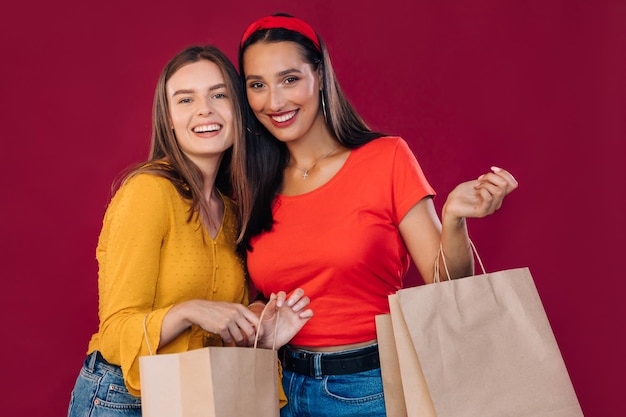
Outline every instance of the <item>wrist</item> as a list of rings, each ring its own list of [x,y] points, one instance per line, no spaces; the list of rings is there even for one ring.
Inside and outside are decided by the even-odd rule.
[[[170,308],[166,315],[172,322],[177,323],[177,327],[182,330],[189,328],[194,325],[193,313],[195,300],[191,300],[189,301],[183,302],[175,304]]]
[[[442,218],[441,222],[443,228],[453,230],[462,230],[466,228],[466,217],[456,215],[452,212],[445,205],[442,209]]]

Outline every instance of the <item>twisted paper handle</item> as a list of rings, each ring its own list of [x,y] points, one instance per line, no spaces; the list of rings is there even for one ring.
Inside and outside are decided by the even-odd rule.
[[[257,327],[257,331],[255,337],[254,347],[256,350],[259,335],[259,331],[261,326],[262,320],[268,307],[270,303],[268,302],[265,306],[260,316],[259,317],[259,323]],[[280,310],[277,310],[276,315],[275,325],[274,332],[274,338],[272,348],[272,350],[276,350],[276,342],[277,330],[279,318],[279,314]]]
[[[442,244],[440,241],[439,249],[435,260],[434,271],[434,282],[436,283],[440,282],[439,268],[439,263],[440,259],[443,261],[444,267],[448,280],[452,280],[451,279],[444,252],[443,251]],[[482,270],[483,274],[486,274],[486,270],[474,244],[470,239],[469,241],[474,255],[478,261]]]

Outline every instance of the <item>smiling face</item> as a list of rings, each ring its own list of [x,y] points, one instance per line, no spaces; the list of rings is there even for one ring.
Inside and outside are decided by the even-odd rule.
[[[224,151],[233,145],[234,136],[233,131],[233,112],[232,103],[221,71],[216,64],[207,60],[202,60],[184,66],[177,70],[169,79],[166,84],[166,89],[171,123],[177,142],[181,149],[195,164],[201,165],[203,160],[218,161]]]
[[[314,126],[320,127],[325,124],[320,109],[320,77],[311,64],[304,60],[298,45],[292,42],[258,42],[248,47],[243,56],[243,65],[245,69],[247,99],[252,110],[259,121],[278,139],[285,142],[304,138],[313,130]]]

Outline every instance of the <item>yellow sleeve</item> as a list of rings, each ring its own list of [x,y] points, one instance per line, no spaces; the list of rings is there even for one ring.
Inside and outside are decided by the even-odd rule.
[[[283,375],[282,374],[282,365],[279,359],[278,362],[278,386],[279,400],[279,404],[280,408],[284,407],[287,403],[287,398],[283,388],[282,379]]]
[[[132,178],[120,188],[112,200],[106,212],[97,250],[99,269],[100,327],[98,337],[98,348],[106,360],[121,365],[129,392],[139,396],[139,357],[149,354],[144,335],[143,325],[146,314],[150,312],[148,322],[148,337],[154,353],[160,341],[160,331],[163,318],[171,306],[153,310],[159,271],[161,244],[167,233],[171,214],[172,194],[164,186],[168,184],[166,179],[144,174]]]

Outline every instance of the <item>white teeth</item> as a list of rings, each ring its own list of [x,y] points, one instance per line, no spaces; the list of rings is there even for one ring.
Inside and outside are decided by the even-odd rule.
[[[297,111],[292,111],[292,112],[279,116],[272,117],[272,119],[276,121],[281,123],[286,121],[289,120],[295,116],[296,112]]]
[[[198,126],[192,129],[196,133],[201,133],[217,131],[221,128],[219,124],[212,124],[208,125]]]

